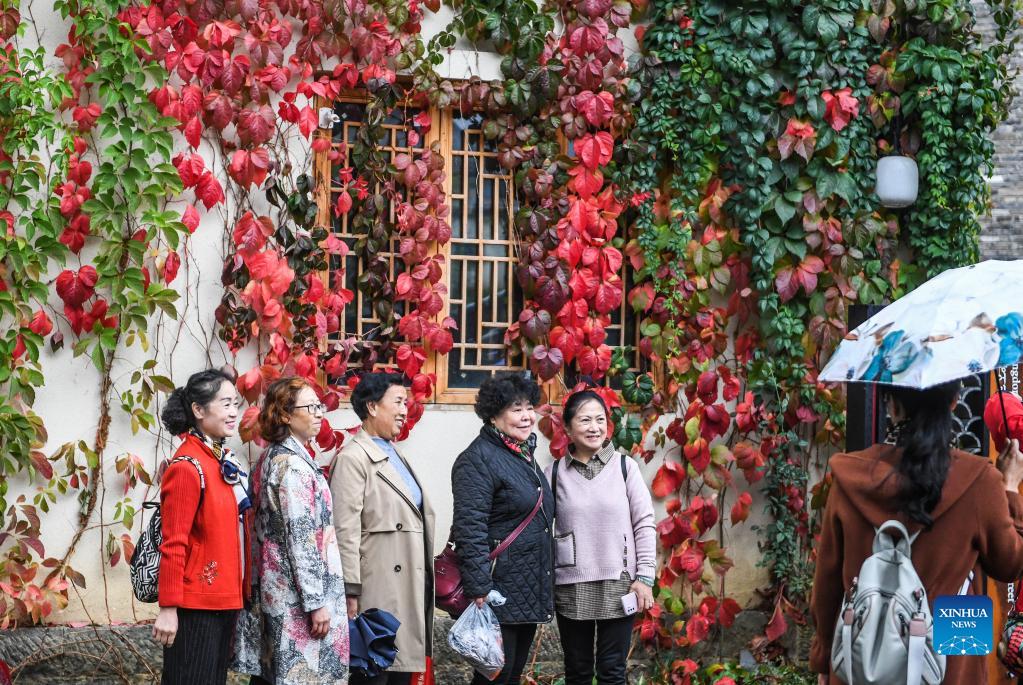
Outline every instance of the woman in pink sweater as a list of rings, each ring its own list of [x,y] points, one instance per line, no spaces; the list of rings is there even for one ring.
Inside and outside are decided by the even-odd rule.
[[[635,462],[618,452],[608,438],[608,410],[602,398],[590,389],[572,394],[564,403],[563,420],[570,443],[568,456],[545,469],[555,497],[555,605],[565,662],[565,685],[591,685],[595,673],[598,685],[625,685],[626,664],[635,614],[652,607],[655,566],[655,524],[651,496]],[[627,612],[625,603],[636,607]]]

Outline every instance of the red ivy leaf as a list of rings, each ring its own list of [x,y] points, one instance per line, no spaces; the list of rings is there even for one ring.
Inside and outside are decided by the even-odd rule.
[[[686,625],[686,636],[690,645],[694,645],[704,640],[708,635],[712,624],[710,619],[701,612],[690,617]]]
[[[260,147],[251,151],[243,150],[236,150],[233,155],[229,167],[229,174],[241,187],[246,188],[251,185],[261,186],[267,175],[270,164],[269,153],[265,148]]]
[[[246,108],[238,113],[237,129],[239,138],[244,145],[260,145],[269,141],[273,134],[275,117],[270,107],[264,104],[254,108]]]
[[[99,104],[95,103],[91,103],[86,107],[79,106],[74,109],[72,113],[72,117],[81,132],[86,132],[92,129],[95,125],[98,118],[102,112]]]
[[[193,116],[188,122],[184,128],[184,135],[187,141],[193,149],[198,147],[201,140],[201,133],[202,129],[200,120],[198,116]]]
[[[432,350],[440,354],[444,355],[449,353],[453,346],[453,337],[450,331],[440,327],[435,327],[426,335],[426,341]]]
[[[176,168],[185,188],[194,187],[201,179],[205,170],[205,163],[201,155],[195,154],[186,155],[182,154],[175,157],[172,162]]]
[[[601,131],[593,135],[584,135],[575,141],[575,150],[582,163],[591,170],[605,165],[610,161],[613,151],[614,141],[609,132]]]
[[[66,245],[73,253],[78,254],[84,245],[85,239],[90,233],[90,218],[86,215],[78,214],[68,225],[62,232],[58,239],[62,243]]]
[[[856,117],[859,112],[859,102],[851,93],[851,89],[847,87],[839,90],[833,94],[829,91],[823,91],[822,96],[825,103],[825,119],[835,131],[840,131],[846,127],[852,118]]]
[[[810,295],[817,288],[818,276],[825,268],[824,261],[814,255],[809,255],[797,267],[783,267],[776,276],[775,286],[783,302],[791,300],[802,286],[806,295]]]
[[[568,173],[572,177],[568,184],[570,189],[583,198],[588,198],[599,192],[603,184],[604,177],[599,170],[593,170],[589,169],[584,165],[580,164],[570,168]]]
[[[740,606],[733,598],[724,599],[719,608],[719,620],[722,626],[729,629],[733,624],[736,616],[741,610]]]
[[[259,434],[259,426],[258,422],[260,410],[258,405],[252,405],[245,410],[239,425],[239,435],[243,442],[247,442],[256,441],[258,445],[261,441]]]
[[[595,94],[591,91],[587,90],[578,94],[574,100],[577,110],[582,113],[588,123],[595,127],[601,127],[610,120],[614,112],[614,99],[612,94],[605,91]]]
[[[399,368],[410,378],[415,377],[419,372],[426,358],[425,352],[423,348],[418,346],[414,347],[408,344],[403,344],[398,349],[396,355],[396,362]]]
[[[32,450],[30,454],[32,463],[35,468],[44,479],[48,480],[53,477],[53,470],[51,462],[46,457],[43,453],[37,450]]]
[[[615,273],[599,283],[594,299],[594,309],[601,314],[609,314],[618,309],[621,304],[623,296],[623,292],[620,282],[620,278]]]
[[[52,322],[44,311],[40,309],[33,316],[28,326],[31,331],[42,337],[49,335],[53,328]]]
[[[549,348],[543,345],[537,345],[534,349],[530,359],[533,370],[542,380],[547,381],[554,377],[561,368],[565,360],[560,349],[553,347]]]
[[[189,231],[190,234],[195,232],[194,231],[198,228],[200,219],[198,212],[194,206],[189,204],[185,209],[182,216],[182,222]]]
[[[56,280],[56,288],[58,296],[70,307],[78,307],[94,294],[94,287],[98,278],[95,268],[90,265],[85,265],[76,273],[69,270],[61,271]]]
[[[308,138],[318,125],[318,117],[314,109],[310,106],[305,106],[299,113],[298,122],[300,131],[304,137]]]
[[[180,257],[177,252],[172,251],[168,255],[165,262],[163,270],[163,277],[165,282],[169,284],[174,280],[180,267],[181,262]]]
[[[274,230],[272,222],[269,217],[263,216],[257,218],[250,212],[246,212],[239,220],[233,231],[232,236],[239,253],[244,255],[254,253],[262,249],[266,242],[266,238],[273,234]]]
[[[207,171],[201,176],[196,185],[195,192],[198,199],[202,201],[207,210],[211,209],[215,205],[225,200],[225,198],[221,184],[211,173]]]
[[[651,485],[651,491],[653,495],[659,498],[665,498],[678,490],[685,479],[685,473],[681,466],[678,462],[670,461],[666,460],[657,471]]]
[[[749,492],[743,492],[738,497],[731,509],[731,521],[733,526],[744,521],[748,518],[752,501],[752,497]]]

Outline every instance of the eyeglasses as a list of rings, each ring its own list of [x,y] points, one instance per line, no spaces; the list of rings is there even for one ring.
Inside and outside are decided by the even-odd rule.
[[[327,408],[325,404],[319,403],[314,403],[316,404],[298,405],[294,409],[305,409],[311,414],[321,414],[325,412]]]

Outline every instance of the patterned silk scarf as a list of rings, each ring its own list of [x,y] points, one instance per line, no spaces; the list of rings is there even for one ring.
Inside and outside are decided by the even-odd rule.
[[[536,435],[532,434],[524,441],[518,441],[513,438],[499,429],[493,423],[488,423],[484,425],[484,430],[497,438],[511,451],[528,461],[532,462],[537,440]]]

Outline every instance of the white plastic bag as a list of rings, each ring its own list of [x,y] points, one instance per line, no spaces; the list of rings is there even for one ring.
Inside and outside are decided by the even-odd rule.
[[[505,661],[500,625],[493,611],[487,603],[480,608],[473,601],[453,625],[447,636],[449,646],[471,664],[474,669],[489,680],[494,680],[502,671]]]

